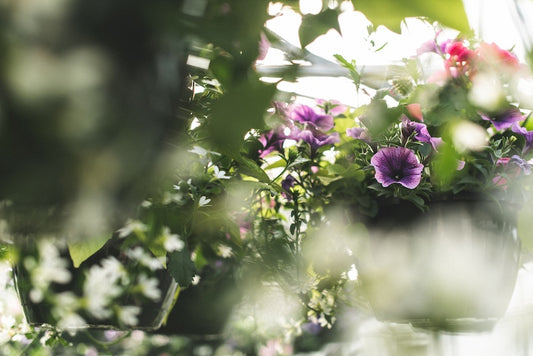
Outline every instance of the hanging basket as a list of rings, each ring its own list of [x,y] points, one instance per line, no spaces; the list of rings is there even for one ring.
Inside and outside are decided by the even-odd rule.
[[[126,249],[121,248],[119,239],[113,238],[106,245],[77,268],[73,264],[65,244],[55,241],[40,240],[33,243],[32,247],[21,248],[19,262],[13,266],[14,281],[28,323],[33,326],[42,327],[50,326],[65,330],[95,328],[129,330],[133,329],[150,330],[158,329],[162,325],[171,309],[179,286],[162,265],[156,265],[157,259],[149,252],[142,250],[139,246]]]
[[[404,203],[398,205],[392,204],[382,209],[380,215],[367,224],[369,235],[368,254],[361,262],[359,268],[364,292],[370,303],[378,320],[405,323],[410,323],[416,327],[460,332],[490,330],[506,311],[513,292],[519,266],[520,244],[516,230],[516,209],[494,202],[483,200],[433,202],[427,213],[422,213],[415,208]]]

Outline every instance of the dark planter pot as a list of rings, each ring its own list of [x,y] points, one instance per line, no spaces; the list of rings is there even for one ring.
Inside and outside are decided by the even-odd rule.
[[[422,213],[414,207],[404,204],[390,205],[380,210],[380,215],[367,222],[369,234],[367,255],[361,259],[359,269],[363,290],[373,309],[378,320],[405,323],[410,323],[416,327],[457,332],[490,330],[506,311],[513,292],[519,266],[520,244],[516,229],[516,209],[507,205],[481,200],[433,202],[428,213]]]
[[[150,277],[156,279],[158,283],[157,287],[161,292],[161,296],[155,301],[135,293],[126,293],[113,299],[113,308],[128,306],[138,307],[140,311],[136,317],[138,321],[135,325],[128,325],[121,322],[117,315],[104,318],[97,318],[85,309],[78,310],[77,314],[82,317],[85,323],[64,329],[86,329],[155,330],[161,327],[171,309],[178,286],[167,270],[162,268],[152,272]],[[147,273],[138,269],[137,262],[128,257],[120,247],[120,240],[112,239],[106,245],[77,268],[72,264],[67,248],[59,247],[60,258],[68,263],[67,268],[71,276],[69,283],[51,283],[47,291],[56,295],[67,292],[71,293],[81,300],[84,296],[84,283],[90,268],[100,264],[106,257],[113,256],[126,268],[130,281],[136,280],[140,273]],[[31,297],[33,286],[30,272],[23,260],[28,257],[35,257],[37,253],[37,248],[22,248],[20,262],[13,266],[13,272],[15,284],[27,322],[32,326],[43,327],[51,326],[58,327],[61,319],[64,315],[57,314],[57,305],[46,298],[39,302],[35,302]],[[97,287],[104,289],[113,287],[105,282]]]

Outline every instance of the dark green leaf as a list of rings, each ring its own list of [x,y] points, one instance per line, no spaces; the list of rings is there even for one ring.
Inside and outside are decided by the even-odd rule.
[[[228,153],[232,156],[236,156],[238,151],[242,144],[245,135],[251,128],[262,128],[264,124],[263,116],[270,104],[276,89],[275,85],[264,83],[255,78],[244,82],[233,88],[224,95],[213,105],[212,116],[208,130],[212,140],[222,152]]]
[[[185,247],[180,251],[175,251],[169,254],[168,270],[170,274],[175,280],[179,285],[180,287],[184,288],[190,285],[195,274],[195,266],[190,257],[190,253],[187,247]]]
[[[303,16],[301,25],[299,29],[299,36],[302,49],[312,42],[319,36],[327,33],[330,29],[334,29],[340,32],[340,28],[338,20],[338,12],[332,9],[328,9],[315,15],[305,15]]]

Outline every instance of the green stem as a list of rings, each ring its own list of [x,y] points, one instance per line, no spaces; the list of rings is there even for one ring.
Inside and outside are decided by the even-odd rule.
[[[99,346],[105,348],[103,349],[108,349],[109,347],[119,343],[131,335],[131,331],[126,332],[126,333],[118,338],[112,341],[106,342],[99,340],[91,334],[89,330],[85,330],[85,332],[84,332],[89,339]]]
[[[19,355],[19,356],[23,356],[27,355],[29,350],[38,343],[41,337],[41,335],[43,335],[45,331],[43,330],[41,330],[41,331],[37,333],[31,343],[30,343],[25,347],[24,348]]]

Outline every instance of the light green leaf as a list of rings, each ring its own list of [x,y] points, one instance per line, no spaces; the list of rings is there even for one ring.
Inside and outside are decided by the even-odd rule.
[[[469,32],[470,28],[462,0],[411,0],[407,1],[389,0],[352,0],[355,10],[360,11],[376,26],[383,25],[395,32],[400,33],[400,24],[405,17],[425,17],[438,22],[445,26],[456,29],[463,32]]]
[[[68,244],[69,251],[74,267],[78,268],[81,263],[83,262],[95,253],[101,248],[102,248],[109,239],[109,237],[102,237],[100,238],[92,238],[87,240],[72,242]]]
[[[340,32],[340,28],[338,20],[338,12],[332,9],[328,9],[315,15],[304,15],[302,18],[302,22],[299,31],[299,36],[302,49],[312,42],[319,36],[327,33],[330,29],[334,29]]]

